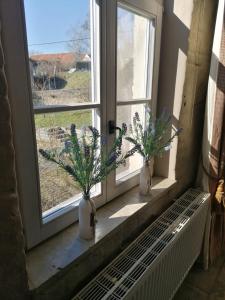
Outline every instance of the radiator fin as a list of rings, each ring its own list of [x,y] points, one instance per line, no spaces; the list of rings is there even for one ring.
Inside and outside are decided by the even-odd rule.
[[[130,245],[85,287],[72,300],[93,300],[108,299],[113,300],[128,299],[141,300],[156,299],[158,300],[171,299],[179,285],[199,254],[201,247],[201,242],[204,230],[204,224],[207,212],[209,195],[196,189],[190,189],[184,194],[167,210],[154,222]],[[198,240],[191,244],[194,237]],[[192,234],[195,228],[195,235]]]

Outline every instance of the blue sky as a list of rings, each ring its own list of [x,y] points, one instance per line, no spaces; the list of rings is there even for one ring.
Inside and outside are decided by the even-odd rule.
[[[71,38],[71,29],[74,27],[83,23],[88,12],[89,8],[89,0],[24,0],[26,21],[28,43],[29,47],[29,51],[35,52],[46,53],[52,53],[67,52],[68,48],[67,43],[63,43],[48,45],[38,45],[30,46],[32,44],[37,44],[61,41],[68,40]]]

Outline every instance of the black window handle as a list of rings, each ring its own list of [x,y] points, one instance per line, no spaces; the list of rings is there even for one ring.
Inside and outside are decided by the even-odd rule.
[[[108,130],[109,134],[111,134],[115,133],[116,129],[121,130],[121,128],[116,126],[116,124],[114,120],[109,120],[108,125]]]
[[[113,120],[109,120],[108,125],[108,130],[109,134],[111,134],[115,133],[116,128],[115,123],[115,121]]]

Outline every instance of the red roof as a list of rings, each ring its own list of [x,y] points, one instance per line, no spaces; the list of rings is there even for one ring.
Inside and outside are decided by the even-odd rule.
[[[62,64],[69,64],[67,65],[73,64],[78,57],[82,60],[84,59],[86,54],[82,54],[80,55],[73,53],[58,53],[54,54],[42,54],[32,55],[30,58],[35,61],[57,61],[61,63]]]

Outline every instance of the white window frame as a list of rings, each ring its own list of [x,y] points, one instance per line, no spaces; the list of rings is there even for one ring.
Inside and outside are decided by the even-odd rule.
[[[116,120],[116,107],[135,104],[146,104],[150,106],[154,117],[156,114],[156,109],[158,89],[158,82],[159,66],[160,54],[161,36],[162,20],[163,6],[156,0],[149,1],[141,0],[121,0],[117,1],[106,1],[106,7],[108,23],[106,35],[106,48],[107,56],[110,57],[110,61],[108,61],[106,73],[106,83],[103,85],[108,87],[106,98],[108,103],[107,116],[107,120]],[[116,82],[116,72],[117,40],[117,8],[118,6],[122,7],[148,18],[154,18],[155,22],[155,34],[153,42],[149,41],[149,46],[154,45],[154,51],[152,79],[148,73],[147,80],[152,80],[151,89],[151,97],[147,91],[147,99],[139,99],[124,101],[117,101],[116,89],[117,91]],[[130,189],[139,183],[139,171],[130,174],[121,180],[121,183],[116,183],[116,172],[112,172],[108,177],[107,182],[107,202]],[[109,138],[109,145],[111,144],[116,135],[111,135]],[[153,49],[149,49],[149,51]],[[147,89],[148,84],[146,86]]]
[[[64,210],[63,214],[59,212],[43,221],[40,203],[40,198],[36,144],[35,138],[34,117],[31,102],[32,97],[30,81],[29,60],[27,50],[24,9],[23,0],[8,0],[6,1],[0,1],[0,14],[2,29],[2,36],[5,55],[7,80],[8,80],[9,92],[12,110],[14,141],[16,153],[16,163],[18,183],[18,190],[21,201],[21,208],[26,238],[26,245],[28,249],[33,247],[44,240],[71,224],[77,218],[78,206],[77,202],[73,203]],[[116,58],[116,18],[117,0],[101,0],[101,17],[99,16],[101,27],[101,62],[100,66],[101,72],[101,89],[100,94],[94,91],[96,97],[101,99],[101,103],[81,104],[65,109],[66,110],[73,110],[93,108],[100,109],[102,112],[101,131],[103,135],[107,135],[107,120],[115,119],[116,113],[116,78],[115,74]],[[162,5],[156,0],[124,0],[119,2],[147,14],[155,15],[156,23],[155,48],[152,84],[152,91],[151,106],[154,113],[156,110],[156,105],[161,33],[162,11]],[[128,181],[120,185],[112,194],[112,188],[115,181],[115,173],[109,176],[106,182],[102,183],[101,196],[95,199],[97,208],[138,183],[138,175],[134,176]],[[111,135],[109,138],[109,146],[115,136]],[[95,6],[94,14],[98,14]],[[36,113],[40,112],[37,107]],[[96,48],[92,51],[99,51]],[[49,111],[52,108],[45,108]],[[136,101],[131,101],[133,105]],[[60,107],[60,111],[65,108]]]

